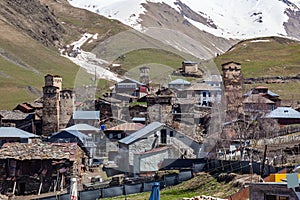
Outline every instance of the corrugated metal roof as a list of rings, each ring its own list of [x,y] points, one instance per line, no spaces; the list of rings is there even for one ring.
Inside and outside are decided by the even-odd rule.
[[[39,136],[22,130],[14,127],[0,127],[0,137],[5,137],[10,138],[14,137],[15,138],[38,138]]]
[[[269,90],[268,90],[267,94],[269,94],[271,96],[275,97],[279,97],[279,95]]]
[[[77,130],[64,130],[53,134],[51,137],[52,138],[65,138],[63,137],[59,137],[62,136],[64,134],[69,134],[74,136],[78,138],[83,142],[85,140],[90,138],[90,137],[83,133]]]
[[[73,119],[83,119],[90,120],[88,119],[93,120],[93,119],[95,120],[99,120],[100,118],[100,111],[74,111],[73,115]]]
[[[70,130],[83,131],[99,131],[100,129],[90,125],[86,124],[78,124],[74,125],[64,129],[62,130],[68,130],[66,131]]]
[[[152,123],[139,130],[124,138],[118,141],[121,143],[126,144],[130,144],[137,140],[154,131],[164,125],[165,124],[163,124],[159,122],[152,122]]]
[[[289,107],[279,107],[269,113],[266,117],[267,118],[273,118],[278,119],[278,118],[295,119],[300,119],[300,112],[297,111]]]
[[[188,85],[192,84],[188,81],[181,79],[177,79],[175,80],[174,80],[170,82],[169,81],[169,85]]]

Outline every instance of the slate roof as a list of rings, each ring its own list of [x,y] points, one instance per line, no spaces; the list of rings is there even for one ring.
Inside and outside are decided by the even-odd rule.
[[[30,113],[24,113],[18,110],[12,110],[14,111],[8,110],[0,110],[0,114],[3,118],[5,120],[19,120],[30,119],[34,118],[34,114]]]
[[[265,118],[272,118],[277,119],[281,118],[282,120],[282,118],[289,119],[300,119],[300,112],[297,111],[289,107],[279,107],[269,113]]]
[[[99,120],[100,118],[100,111],[74,111],[73,115],[73,119],[78,119],[93,120]]]
[[[75,125],[68,127],[62,130],[70,131],[68,130],[83,131],[99,131],[100,129],[90,125],[86,124],[75,124]]]
[[[141,138],[154,131],[158,129],[162,126],[165,125],[159,122],[152,122],[152,123],[139,130],[124,138],[120,140],[119,139],[119,143],[127,144],[127,145],[132,143]]]
[[[253,94],[251,95],[246,97],[243,101],[243,103],[250,103],[259,104],[257,103],[264,104],[275,104],[274,102],[270,100],[259,94]]]
[[[140,129],[145,127],[145,125],[138,123],[124,123],[110,128],[107,130],[115,130],[130,131],[136,131]]]
[[[207,83],[196,83],[194,84],[190,87],[185,90],[198,91],[221,91],[221,88],[208,85]]]
[[[3,138],[39,138],[39,136],[22,130],[14,127],[0,127],[0,137]]]
[[[170,85],[190,85],[191,83],[191,82],[181,79],[178,79],[174,80],[168,83]]]
[[[56,160],[61,159],[67,159],[73,161],[77,160],[76,159],[76,151],[80,151],[80,149],[76,143],[29,143],[31,144],[23,143],[5,143],[0,150],[0,159],[5,159],[12,158],[18,160],[28,160],[37,159],[39,160],[52,159]]]

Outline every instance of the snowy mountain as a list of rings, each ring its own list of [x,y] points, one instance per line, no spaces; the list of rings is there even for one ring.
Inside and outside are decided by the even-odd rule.
[[[203,44],[204,49],[209,49],[207,53],[199,52],[198,57],[205,56],[211,53],[223,53],[233,41],[228,41],[220,39],[245,39],[257,37],[272,36],[282,36],[300,39],[300,34],[298,28],[300,25],[300,0],[200,0],[103,0],[68,0],[71,5],[92,11],[101,15],[117,20],[166,43],[169,43],[179,49],[184,49],[190,52],[195,52],[195,49],[178,44],[174,44],[174,39],[178,38],[174,32],[182,34],[192,40],[197,44],[202,40],[209,40],[208,44]],[[200,31],[203,36],[199,37]],[[194,44],[190,41],[189,46]]]

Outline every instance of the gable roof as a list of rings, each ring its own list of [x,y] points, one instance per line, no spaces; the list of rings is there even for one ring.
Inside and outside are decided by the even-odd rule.
[[[68,130],[83,131],[99,131],[100,129],[90,125],[86,124],[75,124],[75,125],[68,127],[64,129],[61,130],[63,130],[70,131]]]
[[[64,131],[57,132],[52,135],[51,138],[66,138],[68,137],[63,137],[63,134],[68,134],[78,138],[78,140],[79,138],[81,142],[85,141],[85,140],[90,138],[90,137],[83,133],[77,130],[62,130]]]
[[[99,120],[100,118],[100,111],[74,111],[73,115],[73,119],[78,119],[93,120]]]
[[[22,130],[14,127],[0,127],[0,137],[5,138],[3,137],[8,138],[39,138],[39,136]]]
[[[290,119],[300,119],[300,112],[297,111],[289,107],[279,107],[269,113],[265,118],[273,118],[277,119],[281,118]]]
[[[119,139],[119,143],[127,144],[127,145],[132,143],[141,138],[154,131],[155,131],[161,127],[165,125],[159,122],[152,122],[152,123],[139,130],[124,138],[120,140]]]
[[[243,103],[246,103],[250,104],[248,103],[257,104],[275,104],[274,102],[263,96],[259,94],[252,94],[248,96],[243,100]]]
[[[190,85],[191,83],[191,82],[181,79],[178,79],[174,80],[168,83],[170,85]]]

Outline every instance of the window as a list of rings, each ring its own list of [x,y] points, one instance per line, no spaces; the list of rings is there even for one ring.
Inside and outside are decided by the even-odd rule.
[[[173,137],[174,135],[173,131],[170,131],[170,137]]]
[[[121,139],[121,133],[118,134],[118,139]]]
[[[109,135],[110,140],[111,139],[113,138],[113,134],[111,132]]]
[[[167,142],[167,134],[166,129],[162,129],[161,132],[161,144],[166,144]]]
[[[291,199],[287,196],[284,196],[272,195],[265,195],[265,200],[289,200]]]

